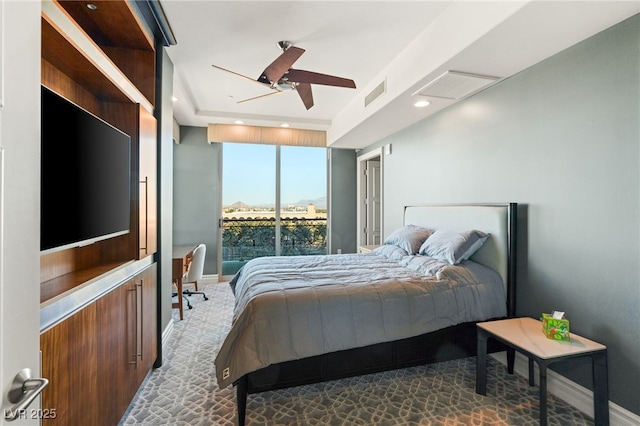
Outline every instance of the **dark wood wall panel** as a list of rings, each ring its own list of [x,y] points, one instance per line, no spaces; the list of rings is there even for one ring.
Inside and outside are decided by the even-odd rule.
[[[91,92],[79,84],[46,60],[42,58],[41,63],[41,76],[42,84],[57,93],[95,115],[99,115],[100,111],[100,100]]]
[[[109,47],[103,46],[102,48],[111,59],[136,86],[145,97],[153,104],[155,104],[155,79],[153,75],[149,73],[149,69],[153,69],[155,65],[155,52],[153,51],[116,47]]]
[[[49,23],[46,19],[42,19],[42,58],[48,62],[57,69],[64,70],[66,75],[80,86],[86,88],[98,98],[122,102],[127,102],[128,98],[109,78],[95,68],[91,61],[83,54]]]

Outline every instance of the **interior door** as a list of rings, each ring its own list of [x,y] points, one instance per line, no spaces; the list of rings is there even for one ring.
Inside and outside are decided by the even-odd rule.
[[[39,407],[38,399],[22,412],[16,421],[9,423],[4,417],[15,405],[9,401],[8,390],[18,372],[29,367],[34,378],[40,378],[39,351],[39,296],[40,290],[39,263],[40,121],[40,2],[0,1],[0,45],[3,49],[0,62],[0,143],[2,160],[0,164],[0,387],[2,391],[2,413],[0,425],[38,424],[48,408],[47,415],[55,415],[55,407]]]
[[[381,193],[382,182],[381,175],[381,168],[380,161],[376,159],[366,161],[366,223],[365,227],[366,231],[366,244],[370,245],[381,244],[381,202],[382,198]]]

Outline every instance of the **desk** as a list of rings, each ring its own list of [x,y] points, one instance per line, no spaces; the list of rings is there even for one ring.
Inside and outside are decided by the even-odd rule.
[[[540,425],[547,425],[547,366],[553,362],[564,361],[576,357],[587,356],[591,357],[593,374],[594,414],[595,425],[609,425],[607,358],[606,346],[572,333],[570,341],[561,341],[549,339],[543,334],[541,321],[531,318],[514,318],[503,320],[477,323],[477,339],[476,393],[486,395],[486,366],[487,338],[494,338],[522,353],[529,358],[529,385],[534,386],[533,370],[533,361],[538,362],[540,378]]]
[[[183,299],[182,278],[188,267],[190,261],[193,255],[193,252],[198,245],[182,245],[180,246],[174,246],[172,256],[172,282],[176,283],[178,295],[178,301],[172,304],[172,308],[178,308],[181,321],[183,318]]]

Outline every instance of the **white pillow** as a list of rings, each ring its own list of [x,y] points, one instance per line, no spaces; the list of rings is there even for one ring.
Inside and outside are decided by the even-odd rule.
[[[437,259],[454,265],[470,258],[484,243],[487,239],[489,235],[483,232],[477,230],[459,231],[452,231],[439,229],[432,233],[422,245],[419,250],[419,254]]]
[[[403,249],[410,255],[417,254],[419,249],[423,243],[431,234],[433,230],[413,225],[407,225],[396,230],[385,239],[384,244],[387,245],[394,245]]]

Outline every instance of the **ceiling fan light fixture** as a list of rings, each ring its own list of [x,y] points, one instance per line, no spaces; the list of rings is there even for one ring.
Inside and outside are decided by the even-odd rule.
[[[292,43],[289,41],[281,41],[277,42],[277,44],[280,49],[284,51],[291,47]]]

